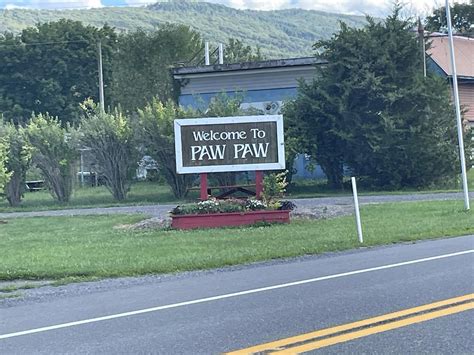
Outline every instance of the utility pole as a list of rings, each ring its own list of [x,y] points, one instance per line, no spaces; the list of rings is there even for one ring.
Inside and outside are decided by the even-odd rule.
[[[422,55],[423,61],[423,70],[424,76],[425,78],[427,73],[426,64],[426,50],[424,34],[424,28],[421,22],[420,16],[418,19],[418,30],[419,38],[421,46]]]
[[[205,44],[205,64],[206,66],[210,65],[210,59],[209,46],[209,42],[206,41]]]
[[[219,43],[218,48],[218,60],[219,64],[224,64],[224,47],[222,43]]]
[[[105,112],[104,95],[103,70],[102,67],[102,54],[101,41],[99,40],[97,44],[98,58],[98,63],[99,83],[99,90],[100,108],[102,113],[103,113]]]
[[[454,98],[456,111],[458,140],[460,155],[462,178],[463,189],[465,202],[465,209],[468,210],[470,209],[469,195],[468,188],[466,168],[465,155],[464,148],[463,131],[460,106],[458,89],[457,74],[455,60],[454,47],[452,31],[451,15],[450,13],[449,0],[446,0],[446,14],[448,29],[448,33],[450,48],[451,60],[451,64],[453,84]]]

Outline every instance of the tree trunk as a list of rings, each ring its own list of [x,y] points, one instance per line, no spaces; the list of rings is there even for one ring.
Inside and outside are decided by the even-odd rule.
[[[328,164],[321,162],[320,161],[321,167],[327,177],[328,181],[328,186],[332,189],[338,190],[342,190],[343,188],[343,165],[341,164],[335,164],[331,162]]]
[[[15,207],[19,206],[21,201],[23,189],[24,180],[21,174],[14,172],[6,186],[5,189],[7,199],[11,207]]]

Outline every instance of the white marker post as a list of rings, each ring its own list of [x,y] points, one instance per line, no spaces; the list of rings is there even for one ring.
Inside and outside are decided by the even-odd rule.
[[[354,201],[356,220],[357,230],[358,234],[359,242],[363,244],[363,236],[362,232],[360,215],[358,198],[357,189],[355,177],[351,177],[352,186]]]
[[[458,139],[460,159],[461,166],[462,182],[464,195],[464,199],[465,209],[468,210],[470,209],[468,186],[466,168],[465,154],[464,150],[463,129],[461,118],[461,114],[458,89],[457,74],[455,60],[454,46],[452,30],[451,17],[450,11],[449,0],[446,0],[446,16],[448,28],[448,34],[450,49],[451,63],[453,86],[453,93],[456,112],[457,125]]]

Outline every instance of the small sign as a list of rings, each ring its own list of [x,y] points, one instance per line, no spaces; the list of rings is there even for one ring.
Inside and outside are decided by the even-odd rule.
[[[283,129],[283,115],[266,115],[264,116],[245,116],[210,118],[179,119],[174,121],[176,160],[176,171],[181,174],[194,173],[270,170],[285,170],[284,138]]]

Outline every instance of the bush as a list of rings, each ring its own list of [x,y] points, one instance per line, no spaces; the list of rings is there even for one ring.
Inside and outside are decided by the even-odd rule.
[[[117,109],[111,113],[101,112],[97,105],[90,101],[86,101],[81,105],[85,114],[80,127],[80,141],[82,145],[91,149],[91,154],[94,158],[100,175],[104,176],[105,184],[116,200],[120,201],[125,199],[130,188],[130,176],[136,164],[135,153],[135,146],[133,140],[133,133],[130,122],[124,114]]]
[[[10,176],[10,174],[7,170],[7,169],[6,165],[8,160],[7,154],[8,152],[8,148],[7,144],[5,140],[0,140],[0,190],[2,190],[9,180]]]
[[[68,125],[62,127],[58,118],[52,117],[47,114],[40,114],[32,117],[25,130],[25,133],[33,149],[32,156],[33,162],[41,171],[54,198],[60,202],[68,202],[72,193],[72,189],[74,174],[74,166],[78,156],[78,153],[73,142],[75,131]]]
[[[278,198],[281,198],[286,190],[288,184],[286,180],[287,171],[279,173],[274,173],[266,175],[263,180],[263,191],[262,196],[264,201],[268,203]]]
[[[188,189],[191,185],[195,175],[183,174],[176,173],[176,163],[174,143],[174,119],[181,118],[192,115],[191,111],[186,111],[178,107],[171,100],[164,104],[155,99],[143,109],[138,110],[138,118],[135,129],[136,139],[143,147],[142,153],[150,155],[157,163],[160,173],[164,178],[171,189],[176,198],[182,198],[186,196]]]
[[[5,194],[10,206],[18,206],[20,203],[24,192],[25,186],[26,174],[31,162],[31,147],[27,141],[24,130],[10,123],[0,121],[0,137],[5,141],[9,148],[7,156],[6,167],[7,171],[9,172],[10,178],[5,187]]]

